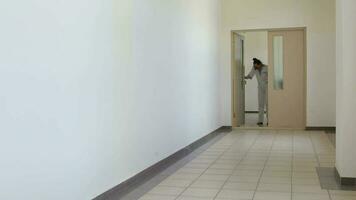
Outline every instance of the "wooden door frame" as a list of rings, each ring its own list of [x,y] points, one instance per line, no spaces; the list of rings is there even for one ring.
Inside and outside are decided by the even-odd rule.
[[[308,58],[307,53],[307,27],[289,27],[285,28],[265,28],[249,29],[245,29],[231,30],[230,42],[231,46],[231,66],[230,70],[231,76],[231,121],[232,127],[236,127],[236,123],[234,123],[234,109],[233,105],[234,101],[233,81],[234,59],[234,53],[235,53],[233,41],[234,34],[238,34],[242,32],[252,32],[265,31],[268,33],[272,31],[297,31],[295,30],[303,31],[304,35],[304,75],[303,80],[304,78],[304,84],[303,88],[304,92],[303,105],[303,109],[304,125],[303,130],[305,130],[307,125],[307,90],[308,92],[307,86],[308,82],[307,81],[308,76],[307,71],[308,68],[307,63]],[[274,127],[254,127],[252,128],[265,129],[270,129]]]
[[[234,119],[238,117],[237,113],[235,118],[234,108],[234,102],[235,104],[234,93],[237,91],[234,91],[234,83],[233,81],[234,77],[234,73],[235,67],[237,68],[237,66],[234,59],[236,54],[235,50],[235,45],[234,36],[236,35],[243,38],[244,41],[244,36],[236,32],[232,31],[231,32],[231,121],[232,127],[237,127],[237,120],[235,121]],[[239,97],[235,100],[238,101]],[[237,72],[238,74],[238,71],[236,68]],[[243,60],[245,59],[243,58],[242,58]],[[239,104],[239,102],[236,103]],[[244,63],[243,64],[244,66]]]

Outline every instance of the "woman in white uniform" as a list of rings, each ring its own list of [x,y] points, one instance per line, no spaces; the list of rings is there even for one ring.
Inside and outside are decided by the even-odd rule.
[[[252,79],[255,75],[258,83],[258,92],[259,116],[257,125],[259,126],[263,126],[264,121],[264,117],[265,107],[267,111],[268,105],[268,96],[267,98],[268,92],[268,66],[263,64],[259,59],[255,58],[253,58],[253,66],[250,72],[245,78],[246,79]],[[268,124],[268,115],[267,117],[267,126]]]

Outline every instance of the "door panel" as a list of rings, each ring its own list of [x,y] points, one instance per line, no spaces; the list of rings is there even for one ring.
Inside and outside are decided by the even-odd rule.
[[[233,126],[240,126],[244,124],[245,124],[245,93],[244,74],[245,76],[243,61],[244,55],[243,57],[244,49],[244,40],[243,36],[234,33],[233,36],[233,45],[232,43],[233,53],[232,65],[233,67],[232,72],[232,76],[233,84],[232,88],[233,100],[232,98],[233,104]]]
[[[269,78],[269,90],[268,94],[269,102],[269,125],[274,128],[288,128],[301,129],[305,128],[305,41],[304,30],[293,30],[289,31],[273,31],[269,32],[269,71],[270,69]]]

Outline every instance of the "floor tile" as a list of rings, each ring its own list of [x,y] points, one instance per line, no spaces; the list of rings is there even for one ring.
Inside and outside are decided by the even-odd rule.
[[[233,175],[234,176],[230,176],[228,180],[230,182],[246,182],[257,183],[259,181],[260,177],[258,176],[251,176]]]
[[[161,195],[147,194],[138,199],[141,200],[174,200],[178,197],[176,196]]]
[[[318,178],[318,174],[315,172],[293,172],[293,178]]]
[[[329,190],[329,193],[332,195],[343,195],[356,196],[356,191],[350,191],[336,190]]]
[[[307,185],[320,185],[319,179],[317,178],[302,177],[300,178],[293,178],[292,180],[292,184]]]
[[[187,163],[189,164],[185,165],[185,167],[190,168],[203,169],[207,169],[208,168],[210,164],[206,164],[194,163]]]
[[[198,180],[202,180],[215,181],[226,181],[229,177],[229,175],[212,174],[202,174],[204,175],[200,176]]]
[[[356,200],[356,196],[344,195],[331,195],[331,200]]]
[[[287,184],[291,184],[292,178],[290,177],[262,177],[260,181],[262,183],[274,183]]]
[[[233,170],[229,169],[212,169],[210,168],[203,173],[205,174],[211,174],[226,175],[231,175],[233,172]]]
[[[239,200],[252,199],[253,197],[254,191],[246,191],[232,190],[222,189],[217,196],[217,199],[224,199],[235,200]]]
[[[176,173],[187,174],[200,174],[204,172],[205,170],[205,169],[189,168],[186,167],[182,168],[176,171]]]
[[[293,200],[330,200],[330,198],[328,194],[319,194],[303,193],[293,193],[293,197],[292,195]]]
[[[201,180],[197,180],[197,181],[193,183],[190,187],[195,188],[203,188],[216,189],[220,189],[223,185],[226,182],[222,181],[217,181]]]
[[[257,191],[255,195],[253,200],[291,200],[291,193],[279,192],[267,192]]]
[[[149,194],[162,195],[170,195],[175,196],[173,195],[178,195],[182,192],[183,192],[185,188],[181,187],[173,187],[161,186],[157,186],[154,188],[150,191],[149,190]]]
[[[292,175],[292,173],[288,171],[269,171],[267,170],[263,172],[262,177],[291,177]]]
[[[234,175],[239,175],[254,176],[260,176],[262,172],[262,170],[238,170],[238,169],[234,171],[233,174]]]
[[[223,185],[223,189],[230,190],[243,190],[252,191],[256,190],[257,186],[257,181],[256,183],[246,182],[226,182],[224,186]]]
[[[292,189],[291,185],[289,184],[276,184],[264,183],[260,183],[258,186],[257,190],[259,191],[272,192],[286,192],[290,193]]]
[[[183,192],[181,196],[193,197],[210,198],[214,198],[219,191],[219,189],[215,189],[197,188],[189,188]]]
[[[221,169],[234,170],[232,169],[236,168],[237,164],[229,164],[217,163],[212,165],[208,168],[213,169]]]
[[[208,198],[194,197],[181,196],[176,200],[214,200],[214,198]]]
[[[328,194],[327,190],[325,190],[321,189],[320,185],[298,185],[294,184],[292,187],[293,194],[294,193],[309,193],[324,194]]]

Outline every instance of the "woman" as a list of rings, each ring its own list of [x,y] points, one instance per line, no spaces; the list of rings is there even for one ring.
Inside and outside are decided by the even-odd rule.
[[[259,59],[255,58],[253,58],[253,66],[250,72],[245,78],[246,79],[252,79],[256,74],[256,78],[258,83],[258,92],[259,116],[257,125],[262,127],[264,122],[264,118],[265,106],[267,111],[268,107],[268,103],[267,99],[268,99],[267,95],[268,89],[268,66],[263,64]],[[267,115],[267,119],[268,121],[268,117]],[[268,122],[267,120],[267,124],[268,126]]]

